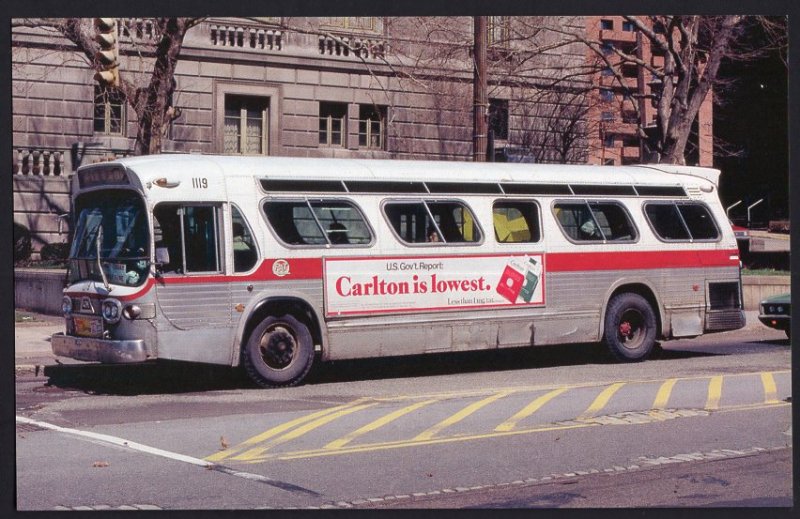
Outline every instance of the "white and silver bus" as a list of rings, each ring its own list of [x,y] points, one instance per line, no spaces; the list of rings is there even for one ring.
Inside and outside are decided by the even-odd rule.
[[[130,158],[82,167],[73,181],[73,238],[69,260],[69,280],[62,302],[67,331],[51,337],[55,355],[105,363],[124,363],[166,359],[242,367],[262,387],[299,384],[315,361],[601,341],[619,360],[636,361],[647,358],[657,341],[743,327],[739,253],[735,238],[718,197],[719,170],[676,166],[633,166],[619,167],[183,155],[165,155]]]

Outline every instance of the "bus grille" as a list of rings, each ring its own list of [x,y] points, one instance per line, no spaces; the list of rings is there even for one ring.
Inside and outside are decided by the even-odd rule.
[[[739,282],[718,282],[716,283],[709,283],[709,301],[711,310],[741,309]]]
[[[744,313],[739,310],[726,310],[722,311],[709,312],[707,315],[706,331],[717,331],[738,329],[744,327],[745,323]]]

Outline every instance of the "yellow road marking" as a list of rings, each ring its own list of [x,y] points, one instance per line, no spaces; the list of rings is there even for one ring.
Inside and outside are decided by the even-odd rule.
[[[350,407],[328,414],[278,437],[273,439],[266,443],[230,458],[236,460],[247,461],[263,457],[263,453],[271,448],[281,444],[298,438],[306,434],[311,431],[342,417],[375,405],[379,402],[370,402]]]
[[[518,422],[531,415],[537,411],[549,401],[568,390],[570,388],[562,387],[549,392],[537,398],[510,418],[495,428],[495,431],[500,432],[510,431],[515,428]]]
[[[607,387],[605,390],[601,392],[587,409],[576,419],[579,421],[588,419],[594,416],[607,405],[608,402],[617,391],[627,383],[618,382]]]
[[[276,426],[266,431],[248,439],[241,443],[231,448],[218,452],[206,457],[205,460],[210,461],[220,461],[230,456],[237,451],[241,451],[258,444],[293,428],[321,417],[359,404],[366,399],[361,398],[347,404],[319,411],[290,421]]]
[[[721,396],[723,380],[723,376],[716,376],[711,378],[708,388],[708,395],[705,410],[714,410],[718,409]]]
[[[676,377],[666,380],[659,389],[652,407],[654,409],[665,409],[667,405],[669,399],[673,388],[677,381]]]
[[[526,434],[600,426],[598,423],[587,422],[559,425],[550,425],[527,429],[520,429],[504,432],[495,432],[438,438],[433,438],[419,441],[415,440],[404,440],[392,442],[359,445],[335,450],[320,449],[283,453],[274,455],[274,459],[287,460],[369,452],[419,446],[442,444],[457,442],[468,441]]]
[[[372,422],[350,433],[343,437],[328,443],[323,449],[327,450],[340,449],[357,438],[386,425],[391,422],[400,418],[405,415],[417,410],[432,403],[439,401],[439,399],[431,399],[424,401],[415,403],[395,411]]]
[[[270,459],[285,460],[303,459],[308,458],[362,453],[402,448],[487,439],[527,434],[601,426],[601,424],[594,422],[577,423],[560,425],[552,424],[529,428],[517,429],[512,431],[496,432],[439,438],[416,442],[407,440],[351,446],[336,450],[315,449],[311,450],[280,453],[272,455]],[[738,412],[769,408],[774,408],[790,406],[791,404],[779,401],[773,404],[751,404],[740,406],[721,408],[719,412]],[[263,459],[248,462],[255,463],[266,461]]]
[[[777,397],[777,390],[774,378],[772,372],[762,372],[761,375],[761,379],[764,390],[765,399],[765,403],[773,403],[778,402]]]
[[[512,391],[505,391],[481,400],[472,404],[423,432],[411,440],[418,442],[432,439],[437,434],[444,429],[457,423],[487,405],[495,401],[508,395]]]

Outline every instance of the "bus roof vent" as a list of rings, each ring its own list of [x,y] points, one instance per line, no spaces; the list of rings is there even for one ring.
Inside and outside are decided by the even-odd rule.
[[[688,186],[686,189],[687,193],[690,198],[697,199],[702,198],[702,192],[700,188],[696,186]]]

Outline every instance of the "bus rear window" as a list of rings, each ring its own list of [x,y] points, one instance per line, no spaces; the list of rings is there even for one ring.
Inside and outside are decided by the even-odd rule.
[[[372,242],[372,234],[363,216],[356,206],[349,202],[338,200],[299,200],[295,201],[270,201],[265,204],[264,209],[268,222],[280,240],[289,245],[327,245],[336,246],[367,245]]]
[[[719,231],[710,212],[705,205],[697,203],[648,203],[644,208],[646,216],[653,230],[660,239],[668,241],[717,240],[719,236]]]

